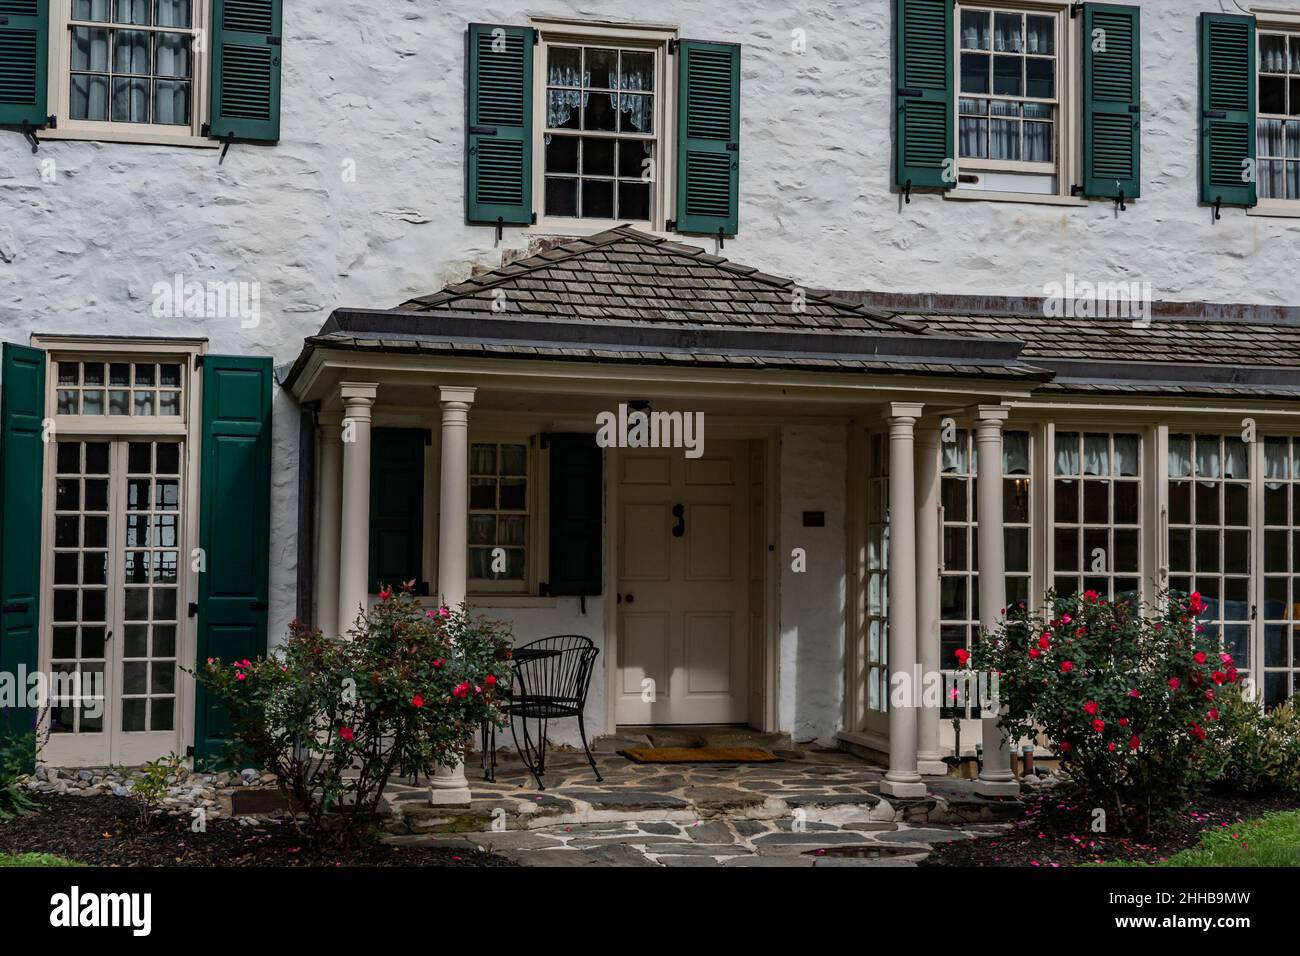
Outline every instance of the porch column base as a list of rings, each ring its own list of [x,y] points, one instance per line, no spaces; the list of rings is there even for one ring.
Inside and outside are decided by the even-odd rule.
[[[436,806],[468,806],[471,801],[471,794],[462,764],[458,764],[453,767],[437,766],[430,788],[430,804]]]
[[[919,773],[923,776],[944,777],[948,775],[949,767],[943,760],[940,754],[923,752],[918,754],[917,760]]]
[[[900,782],[892,781],[887,778],[881,782],[880,791],[882,795],[902,799],[920,799],[927,796],[927,786],[922,782]]]
[[[987,797],[1020,797],[1021,790],[1020,785],[1013,780],[1005,782],[1001,781],[987,780],[981,778],[976,781],[973,791],[976,795]]]

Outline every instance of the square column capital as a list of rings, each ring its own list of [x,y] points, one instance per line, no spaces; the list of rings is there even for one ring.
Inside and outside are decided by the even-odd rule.
[[[1003,423],[1009,418],[1010,408],[1005,405],[995,404],[974,406],[975,419],[982,423]]]
[[[470,404],[474,402],[477,389],[473,387],[453,386],[439,386],[439,400],[444,403],[451,402]]]
[[[908,420],[909,423],[913,423],[921,417],[924,407],[922,403],[892,402],[887,404],[886,409],[887,418],[891,421],[900,420]]]
[[[339,385],[339,393],[345,405],[362,404],[371,404],[376,400],[378,383],[342,382]]]

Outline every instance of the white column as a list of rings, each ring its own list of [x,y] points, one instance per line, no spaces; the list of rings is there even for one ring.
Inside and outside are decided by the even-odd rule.
[[[438,593],[442,604],[454,609],[465,601],[467,589],[468,510],[468,436],[469,410],[475,398],[475,388],[441,387],[439,391],[442,411],[438,553]],[[458,761],[454,765],[437,767],[431,785],[430,802],[435,805],[466,805],[472,799],[462,763]]]
[[[927,424],[916,428],[916,496],[917,536],[916,556],[917,578],[918,655],[923,678],[927,679],[942,668],[951,668],[956,662],[940,661],[939,602],[940,531],[939,512],[941,486],[940,459],[940,430],[938,424]],[[940,708],[936,706],[926,706],[923,700],[919,716],[917,765],[922,776],[947,776],[948,767],[939,748]]]
[[[337,619],[338,635],[348,635],[359,615],[366,611],[368,580],[371,443],[371,417],[378,386],[373,383],[342,382],[339,388],[344,407],[341,425],[342,463],[342,482]]]
[[[978,406],[976,442],[978,467],[977,487],[978,505],[978,537],[980,626],[982,631],[991,632],[998,628],[1002,620],[1006,597],[1003,513],[1004,482],[1002,471],[1003,450],[1002,429],[1010,411],[1005,406]],[[983,766],[974,791],[983,796],[1019,796],[1020,789],[1011,770],[1008,744],[994,717],[982,718]]]
[[[888,669],[890,677],[889,736],[890,745],[889,768],[881,785],[881,794],[897,798],[917,798],[926,796],[926,788],[917,769],[918,709],[920,688],[917,683],[916,528],[914,462],[914,426],[924,406],[910,403],[892,403],[889,408],[890,445],[889,516],[890,549],[888,573],[889,627]],[[910,684],[903,702],[895,701],[894,682],[904,680]]]
[[[338,621],[340,565],[342,455],[341,414],[337,412],[324,412],[319,415],[319,464],[317,589],[314,625],[333,637]]]

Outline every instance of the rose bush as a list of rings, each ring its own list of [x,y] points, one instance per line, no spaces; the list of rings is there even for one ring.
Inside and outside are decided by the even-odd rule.
[[[1047,736],[1073,783],[1123,829],[1141,832],[1184,804],[1213,767],[1206,746],[1220,716],[1220,695],[1238,682],[1237,668],[1196,618],[1207,609],[1200,595],[1168,595],[1154,609],[1127,602],[1111,603],[1090,591],[1071,597],[1047,596],[1051,614],[1044,616],[1013,607],[997,632],[982,634],[967,666],[998,675],[999,699],[1005,710],[999,724],[1014,739],[1031,738],[1040,731]]]
[[[425,609],[407,588],[397,592],[385,587],[378,602],[344,639],[333,639],[295,622],[285,644],[264,658],[232,662],[210,659],[196,674],[229,712],[233,734],[230,758],[236,765],[263,768],[274,774],[296,817],[305,821],[313,835],[354,843],[372,823],[383,790],[393,773],[460,761],[467,741],[483,721],[501,724],[499,689],[508,684],[511,641],[504,627],[471,616],[466,609]]]

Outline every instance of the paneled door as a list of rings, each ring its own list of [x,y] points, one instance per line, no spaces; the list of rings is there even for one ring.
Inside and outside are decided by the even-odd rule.
[[[618,677],[616,717],[619,724],[675,724],[744,723],[747,719],[749,636],[749,456],[747,443],[710,440],[703,458],[687,459],[681,449],[628,450],[619,454],[618,534]]]
[[[183,445],[177,440],[59,439],[48,464],[48,485],[53,491],[47,535],[53,546],[46,558],[44,657],[54,675],[82,675],[81,694],[103,693],[104,699],[80,700],[55,693],[50,706],[50,735],[41,759],[56,766],[134,765],[178,749],[177,664],[183,606],[181,599],[184,500],[182,494]]]

